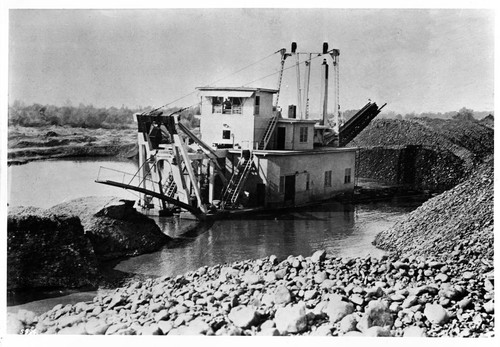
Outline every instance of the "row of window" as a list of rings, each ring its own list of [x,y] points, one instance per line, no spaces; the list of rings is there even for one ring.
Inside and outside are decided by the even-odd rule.
[[[324,187],[332,187],[332,172],[332,170],[325,171],[324,176]],[[346,168],[345,170],[344,183],[345,184],[351,183],[351,168]],[[285,177],[287,176],[280,176],[279,191],[282,194],[285,190]],[[310,174],[306,172],[306,187],[305,189],[306,191],[310,189]]]
[[[242,98],[234,97],[222,98],[224,97],[212,97],[212,113],[237,114],[242,114]],[[254,114],[259,116],[260,110],[260,96],[255,96]]]

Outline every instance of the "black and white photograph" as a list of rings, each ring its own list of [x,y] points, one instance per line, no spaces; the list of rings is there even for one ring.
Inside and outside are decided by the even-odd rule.
[[[495,342],[494,225],[495,8],[487,1],[449,7],[356,7],[284,7],[247,3],[245,7],[227,7],[157,8],[145,2],[142,8],[95,7],[17,6],[13,1],[5,11],[6,44],[2,128],[2,217],[5,245],[1,329],[6,345],[49,343],[38,336],[66,335],[66,345],[81,335],[104,335],[99,342],[114,341],[106,335],[168,335],[165,340],[154,338],[153,343],[173,343],[169,336],[216,336],[195,341],[217,345],[219,337],[249,337],[243,343],[275,344],[273,336],[293,337],[275,343],[307,343],[372,343],[376,341],[423,342],[436,338],[453,338],[452,343],[475,340],[490,346]]]

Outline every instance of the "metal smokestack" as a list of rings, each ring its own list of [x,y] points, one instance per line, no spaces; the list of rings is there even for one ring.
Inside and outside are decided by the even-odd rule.
[[[328,124],[327,117],[328,94],[328,79],[329,67],[327,62],[325,58],[322,63],[321,74],[321,90],[320,109],[322,117],[322,119],[320,122],[321,125],[325,125]]]
[[[325,42],[323,44],[323,54],[327,54],[328,50],[328,44],[329,43]]]

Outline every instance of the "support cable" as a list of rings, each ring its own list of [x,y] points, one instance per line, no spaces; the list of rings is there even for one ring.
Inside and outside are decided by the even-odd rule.
[[[267,56],[242,68],[236,71],[229,74],[224,77],[209,84],[207,85],[209,86],[219,82],[233,75],[242,71],[263,61],[267,59],[275,54],[280,52],[280,50],[279,50]],[[196,89],[195,91],[180,97],[166,104],[147,112],[146,111],[142,113],[142,115],[149,114],[157,111],[162,108],[166,107],[178,101],[183,99],[196,93]]]

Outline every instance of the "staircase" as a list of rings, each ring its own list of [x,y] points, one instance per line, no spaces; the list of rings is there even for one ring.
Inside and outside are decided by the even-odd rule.
[[[222,201],[224,208],[231,208],[235,206],[237,202],[246,180],[251,170],[253,162],[253,155],[250,151],[250,155],[248,157],[242,156],[235,172],[232,176],[223,195]]]
[[[339,146],[342,147],[346,145],[356,137],[380,112],[381,110],[386,104],[379,108],[374,102],[369,102],[343,125],[339,128]]]
[[[272,135],[278,121],[279,114],[277,111],[276,113],[270,120],[266,129],[264,133],[264,135],[259,143],[258,148],[260,150],[265,150]]]

